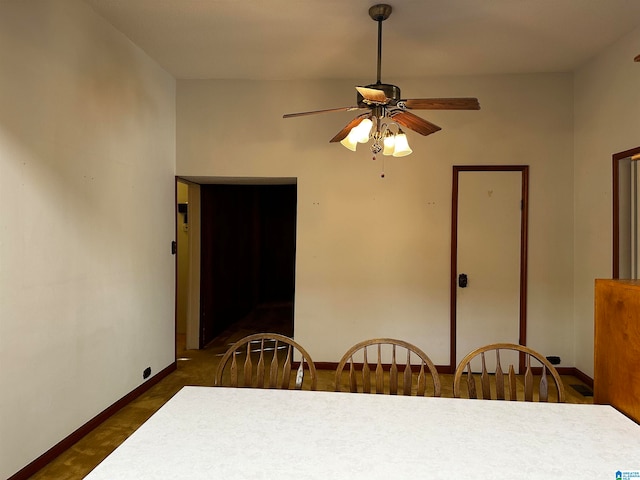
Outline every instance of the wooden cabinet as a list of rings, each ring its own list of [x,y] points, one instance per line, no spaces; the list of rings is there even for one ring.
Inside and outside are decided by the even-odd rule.
[[[603,280],[597,279],[595,285],[595,339],[594,402],[600,404],[610,404],[640,424],[640,281],[632,280]]]

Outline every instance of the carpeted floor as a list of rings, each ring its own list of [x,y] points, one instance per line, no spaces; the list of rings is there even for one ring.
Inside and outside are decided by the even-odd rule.
[[[184,350],[184,337],[178,337],[178,366],[177,370],[125,407],[83,438],[31,478],[41,480],[61,480],[82,479],[169,399],[185,385],[212,385],[216,367],[221,356],[230,344],[246,335],[260,331],[273,331],[287,335],[292,335],[292,328],[289,322],[282,323],[281,318],[289,318],[289,306],[279,306],[275,309],[258,310],[228,331],[221,334],[204,350]],[[563,376],[568,403],[592,403],[593,399],[578,392],[572,385],[586,386],[575,377]],[[334,390],[334,371],[319,371],[318,390]],[[452,375],[441,375],[442,397],[452,397]]]

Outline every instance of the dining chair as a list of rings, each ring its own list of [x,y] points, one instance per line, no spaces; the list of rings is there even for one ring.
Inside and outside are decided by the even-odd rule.
[[[516,344],[506,343],[495,343],[478,348],[466,355],[457,366],[453,381],[453,396],[459,399],[462,395],[463,376],[466,371],[466,387],[468,398],[477,399],[476,378],[472,364],[474,359],[477,373],[477,358],[480,357],[480,373],[481,399],[513,400],[536,401],[545,402],[549,401],[549,390],[548,371],[555,384],[555,395],[551,397],[558,402],[565,402],[564,386],[561,377],[555,368],[543,355],[528,347]],[[502,366],[500,355],[500,351],[516,351],[519,359],[523,354],[525,367],[523,388],[518,389],[518,381],[513,364],[510,364],[506,374]],[[485,353],[495,351],[495,370],[493,374],[488,373]],[[534,383],[534,371],[541,376],[536,390]],[[518,395],[519,390],[523,390],[523,395]]]
[[[354,345],[345,352],[336,369],[335,380],[335,392],[342,392],[342,384],[344,379],[343,372],[348,363],[348,388],[351,393],[385,393],[394,395],[400,392],[404,395],[432,396],[439,397],[441,392],[440,380],[435,366],[429,357],[420,349],[410,343],[400,340],[388,338],[377,338],[363,341]],[[431,382],[427,381],[430,376]]]
[[[259,333],[246,336],[231,345],[221,359],[216,371],[215,386],[246,387],[284,389],[304,389],[315,390],[317,382],[316,368],[308,352],[299,344],[289,337],[274,333]],[[294,356],[296,351],[300,358],[297,370],[295,367]]]

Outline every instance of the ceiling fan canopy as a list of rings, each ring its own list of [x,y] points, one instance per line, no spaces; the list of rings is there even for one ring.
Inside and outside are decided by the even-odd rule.
[[[410,112],[409,110],[479,110],[480,106],[477,98],[470,97],[462,98],[434,98],[402,99],[401,91],[398,86],[381,82],[382,34],[382,22],[391,16],[392,8],[389,4],[377,4],[369,8],[369,16],[378,23],[377,83],[355,87],[357,91],[356,105],[352,106],[285,114],[282,118],[290,118],[331,112],[369,110],[357,116],[333,137],[330,142],[340,142],[348,148],[355,151],[357,143],[367,143],[372,137],[373,141],[371,149],[374,154],[382,152],[386,155],[403,156],[411,153],[401,126],[425,136],[440,131],[440,127]],[[392,146],[398,139],[404,150],[398,150],[398,145]]]

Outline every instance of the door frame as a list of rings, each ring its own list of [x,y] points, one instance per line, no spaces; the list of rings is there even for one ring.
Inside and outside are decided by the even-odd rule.
[[[529,165],[453,165],[452,199],[451,242],[450,285],[450,360],[447,373],[454,373],[456,368],[457,302],[457,258],[458,236],[458,199],[459,177],[460,172],[505,171],[516,171],[521,172],[521,184],[522,206],[520,240],[520,290],[519,327],[519,345],[526,345],[527,317],[527,271],[528,207]],[[521,354],[519,369],[524,369],[524,358]]]
[[[619,257],[620,251],[619,247],[620,235],[620,218],[619,211],[620,205],[619,192],[620,188],[619,181],[619,166],[621,161],[633,156],[640,154],[640,147],[636,147],[622,152],[616,153],[612,155],[612,230],[612,278],[619,278]]]
[[[188,290],[188,307],[186,349],[198,349],[203,348],[202,341],[200,315],[201,294],[200,290],[201,274],[201,197],[200,186],[209,184],[226,185],[298,185],[298,177],[231,177],[209,176],[183,176],[175,175],[175,197],[174,201],[176,212],[175,238],[177,239],[177,182],[187,183],[189,187],[189,272],[188,285],[182,286]],[[177,255],[175,255],[175,272],[174,311],[176,335],[177,337]],[[294,279],[297,263],[297,257],[294,251]],[[297,225],[294,232],[297,243]],[[296,208],[296,226],[298,220]]]

